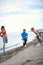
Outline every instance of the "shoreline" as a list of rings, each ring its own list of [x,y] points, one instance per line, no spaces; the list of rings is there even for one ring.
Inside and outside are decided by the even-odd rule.
[[[37,42],[35,38],[34,40],[28,43],[26,48],[22,46],[12,49],[8,51],[7,51],[5,55],[1,54],[0,55],[0,63],[1,63],[9,59],[13,56],[20,52],[21,51],[22,51],[28,47],[29,46],[33,44],[35,45]]]

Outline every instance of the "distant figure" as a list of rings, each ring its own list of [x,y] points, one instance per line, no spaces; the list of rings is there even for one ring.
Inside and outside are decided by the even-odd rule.
[[[27,47],[26,46],[27,39],[28,37],[28,33],[26,33],[26,29],[23,29],[23,32],[21,34],[23,42],[23,46]]]
[[[35,46],[39,46],[41,42],[42,42],[40,38],[41,34],[39,31],[40,30],[35,30],[34,27],[30,29],[32,30],[30,31],[34,32],[39,43]]]
[[[5,43],[7,43],[8,42],[7,35],[6,31],[4,26],[1,26],[0,36],[3,38],[3,51],[5,55]]]

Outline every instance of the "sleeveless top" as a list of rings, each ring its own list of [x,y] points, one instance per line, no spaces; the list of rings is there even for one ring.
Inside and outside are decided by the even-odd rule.
[[[6,31],[4,30],[0,33],[4,36],[6,35]]]

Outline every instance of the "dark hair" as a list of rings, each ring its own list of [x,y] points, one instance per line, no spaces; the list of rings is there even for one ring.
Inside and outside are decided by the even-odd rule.
[[[34,30],[34,27],[32,27],[31,30]]]
[[[1,25],[1,29],[6,27],[2,26]]]
[[[26,31],[26,29],[23,29],[23,31]]]

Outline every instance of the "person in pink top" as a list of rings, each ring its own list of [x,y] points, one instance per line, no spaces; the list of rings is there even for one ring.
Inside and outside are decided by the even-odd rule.
[[[36,45],[39,46],[41,42],[42,42],[40,38],[41,34],[39,30],[35,30],[33,26],[31,29],[32,32],[34,32],[39,43]]]

